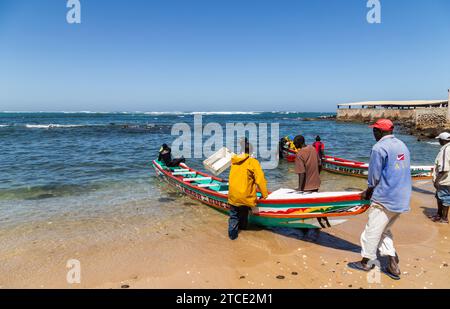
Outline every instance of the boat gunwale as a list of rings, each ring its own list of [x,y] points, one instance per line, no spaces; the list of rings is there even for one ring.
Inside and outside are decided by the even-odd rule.
[[[329,156],[325,156],[324,161],[332,165],[346,167],[356,169],[364,170],[364,171],[368,170],[368,163],[353,160],[345,159],[339,157]],[[430,165],[421,165],[419,166],[411,165],[411,171],[424,171],[428,173],[433,173],[434,167]],[[339,171],[331,170],[333,169],[324,168],[324,170],[335,172],[341,174],[365,178],[368,176],[366,175],[361,175],[354,173],[350,173]],[[418,176],[410,175],[414,179],[419,180],[424,179],[422,180],[430,179],[432,176]],[[284,151],[288,153],[288,156],[292,156],[297,153],[291,149],[284,149]],[[334,160],[327,160],[332,159]]]
[[[279,200],[275,199],[267,200],[258,200],[258,204],[257,206],[261,205],[261,207],[270,207],[270,205],[275,204],[281,205],[288,204],[313,204],[332,203],[341,202],[362,201],[362,192],[359,192],[351,194],[350,193],[342,196],[328,197],[307,198],[297,199],[285,199]],[[170,178],[179,183],[181,183],[194,190],[220,198],[227,199],[227,195],[218,192],[210,189],[207,189],[193,185],[178,178],[172,175],[167,171],[163,169],[159,163],[155,160],[153,160],[153,164],[166,176]],[[190,167],[183,163],[183,167],[192,171],[198,172],[198,171]],[[200,172],[199,172],[202,176],[206,176],[210,177],[210,175]],[[218,180],[221,178],[213,177],[211,178],[217,178],[214,180]]]

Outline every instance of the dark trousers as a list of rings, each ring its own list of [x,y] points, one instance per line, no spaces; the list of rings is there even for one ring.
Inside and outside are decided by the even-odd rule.
[[[173,159],[170,163],[169,161],[169,164],[165,164],[169,167],[178,167],[180,163],[184,163],[185,162],[185,158],[181,158],[177,159]]]
[[[229,226],[228,230],[229,238],[232,240],[237,239],[239,230],[243,230],[247,229],[248,223],[248,216],[250,208],[251,207],[241,206],[238,207],[234,206],[230,206]]]

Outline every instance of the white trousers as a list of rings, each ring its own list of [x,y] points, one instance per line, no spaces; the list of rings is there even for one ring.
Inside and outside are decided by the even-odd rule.
[[[377,250],[379,250],[381,256],[395,256],[396,252],[393,241],[393,236],[390,229],[394,222],[399,218],[400,214],[391,212],[386,209],[382,206],[373,202],[368,213],[368,221],[364,231],[361,236],[361,243],[362,249],[361,254],[363,258],[367,258],[371,260],[377,260]]]

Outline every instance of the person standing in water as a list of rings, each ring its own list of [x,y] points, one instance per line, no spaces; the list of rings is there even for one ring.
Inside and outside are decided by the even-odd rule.
[[[321,137],[318,135],[315,140],[315,141],[312,145],[315,149],[319,156],[321,160],[323,160],[325,153],[324,154],[325,147],[324,143],[321,141]]]
[[[389,260],[388,266],[382,269],[388,276],[395,280],[399,280],[401,273],[399,266],[399,259],[394,246],[391,228],[401,214],[409,211],[412,187],[410,165],[410,153],[406,145],[393,135],[394,125],[389,119],[381,119],[371,126],[374,136],[377,142],[373,147],[370,157],[368,180],[368,188],[363,194],[363,198],[372,202],[368,214],[368,222],[361,236],[362,261],[349,263],[347,267],[368,272],[375,266],[372,261],[377,260],[377,249],[381,256],[387,256]]]
[[[305,138],[301,135],[299,135],[294,138],[294,143],[296,148],[298,149],[295,160],[295,173],[298,174],[298,186],[297,191],[306,192],[318,192],[321,184],[320,175],[321,161],[315,149],[311,146],[307,146],[305,143]]]
[[[257,189],[259,189],[262,200],[268,197],[267,185],[264,173],[257,159],[250,157],[251,146],[246,138],[240,142],[243,150],[242,154],[233,156],[229,177],[229,181],[228,204],[230,205],[228,234],[230,239],[234,240],[238,238],[239,230],[247,230],[249,210],[257,205],[258,196],[257,195]]]
[[[440,144],[442,147],[436,158],[435,163],[435,167],[433,173],[433,183],[436,190],[436,196],[438,208],[436,215],[430,217],[432,221],[440,223],[448,224],[448,212],[450,205],[450,174],[449,176],[450,168],[450,134],[446,132],[442,132],[436,139],[438,139]]]

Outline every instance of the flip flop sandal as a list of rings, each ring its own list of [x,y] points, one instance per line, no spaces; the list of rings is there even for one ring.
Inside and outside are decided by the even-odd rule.
[[[387,267],[384,267],[381,269],[383,273],[392,279],[397,281],[401,279],[400,275],[394,274],[389,271]]]
[[[441,219],[439,221],[435,221],[442,224],[449,224],[449,220]]]
[[[367,272],[371,271],[373,267],[364,267],[362,263],[360,262],[351,262],[347,264],[347,268],[348,267],[354,270],[362,271]]]

